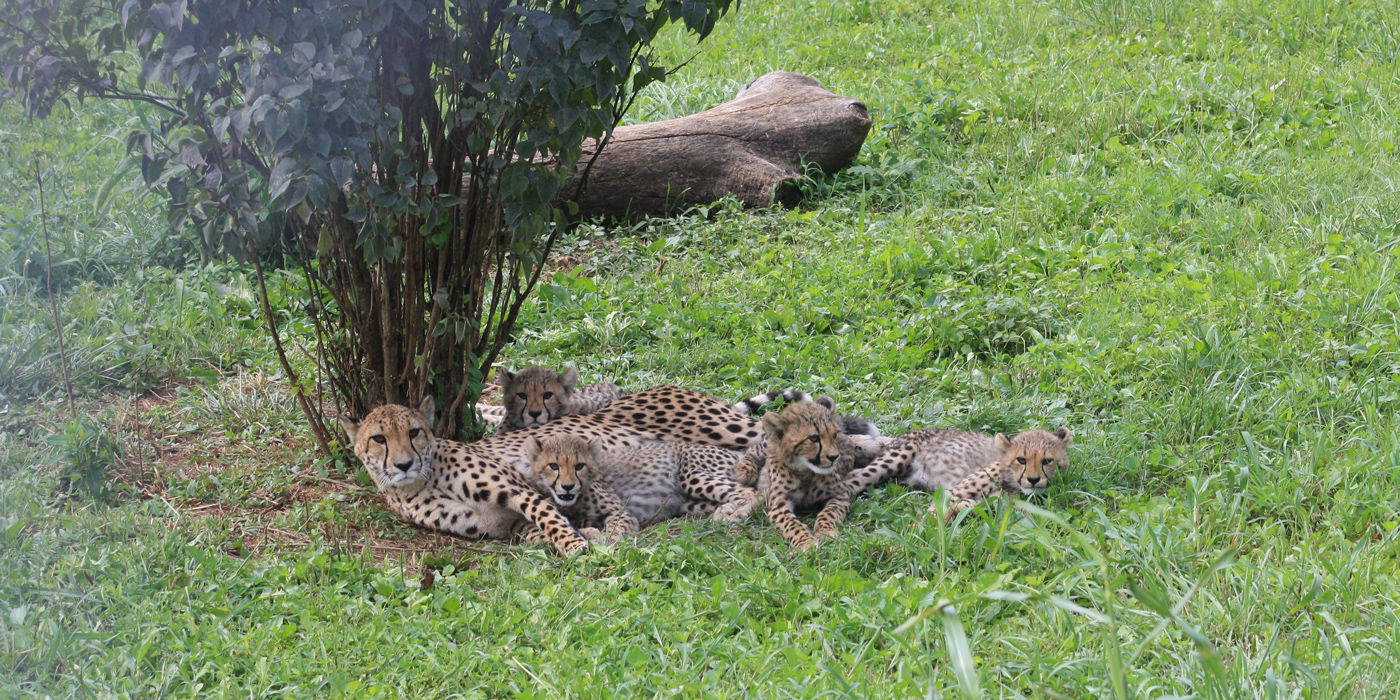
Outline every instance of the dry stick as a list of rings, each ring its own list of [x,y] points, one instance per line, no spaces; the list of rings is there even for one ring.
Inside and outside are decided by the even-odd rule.
[[[76,422],[77,414],[74,393],[70,377],[60,315],[52,285],[52,258],[48,228],[42,176],[39,159],[35,157],[35,169],[41,212],[41,226],[44,234],[46,261],[46,290],[50,301],[58,341],[62,372],[67,393],[71,417]]]

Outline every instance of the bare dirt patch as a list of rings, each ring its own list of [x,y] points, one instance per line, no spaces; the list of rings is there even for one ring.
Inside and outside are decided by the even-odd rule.
[[[337,471],[327,475],[308,464],[299,469],[288,469],[310,450],[303,436],[287,434],[261,445],[232,441],[210,430],[177,430],[172,423],[180,385],[160,386],[133,399],[118,413],[117,427],[125,448],[122,461],[110,474],[113,481],[128,488],[136,497],[164,502],[169,515],[163,519],[175,528],[187,520],[222,530],[222,551],[240,557],[303,551],[315,547],[370,556],[377,560],[398,563],[411,573],[422,569],[424,561],[445,558],[456,562],[482,554],[520,555],[501,543],[484,543],[408,526],[385,516],[386,508],[376,492],[353,481],[354,477]],[[237,479],[258,478],[269,483],[239,498],[190,497],[182,486],[195,479],[211,475]],[[499,386],[487,385],[488,406],[499,392]]]

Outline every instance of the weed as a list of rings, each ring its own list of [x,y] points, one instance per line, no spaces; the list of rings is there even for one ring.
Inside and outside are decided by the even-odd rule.
[[[86,416],[82,416],[63,427],[63,431],[46,439],[48,445],[59,448],[60,461],[57,466],[57,482],[54,492],[60,496],[84,499],[96,502],[108,502],[115,496],[111,481],[111,473],[121,459],[121,449],[110,430],[103,422]]]

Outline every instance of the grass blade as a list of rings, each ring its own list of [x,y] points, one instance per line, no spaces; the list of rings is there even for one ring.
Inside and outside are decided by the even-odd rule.
[[[942,618],[947,646],[950,654],[951,664],[964,700],[978,700],[982,697],[978,675],[973,660],[973,655],[955,606],[949,605],[942,608]]]

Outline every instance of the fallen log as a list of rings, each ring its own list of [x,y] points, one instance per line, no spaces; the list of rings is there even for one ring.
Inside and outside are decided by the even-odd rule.
[[[664,216],[697,204],[707,204],[732,194],[749,207],[797,204],[803,164],[831,174],[855,160],[872,123],[862,101],[828,92],[817,80],[797,73],[780,71],[766,74],[741,89],[733,100],[697,114],[671,120],[617,128],[588,171],[578,202],[582,218]],[[577,191],[584,171],[582,165],[563,190],[567,197]],[[582,162],[585,166],[597,151],[587,143]]]

